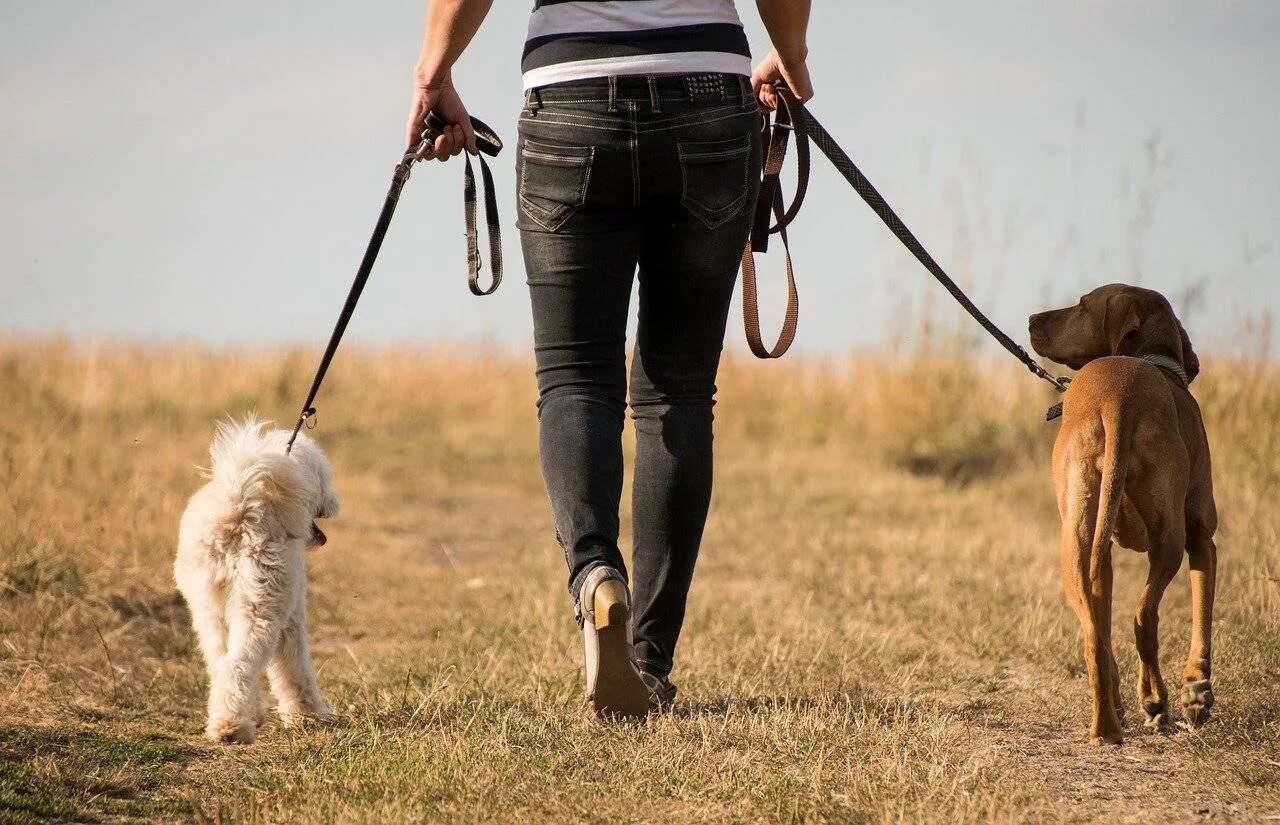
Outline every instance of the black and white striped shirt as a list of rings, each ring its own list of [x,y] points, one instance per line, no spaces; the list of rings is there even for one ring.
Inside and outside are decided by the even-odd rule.
[[[531,19],[522,62],[523,82],[525,90],[554,83],[613,75],[707,73],[712,72],[751,75],[750,53],[745,33],[732,0],[536,0]]]

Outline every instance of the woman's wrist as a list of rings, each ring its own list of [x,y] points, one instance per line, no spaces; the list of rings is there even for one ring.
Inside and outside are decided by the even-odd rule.
[[[806,62],[809,52],[806,42],[800,41],[799,43],[779,45],[775,47],[779,57],[784,64],[797,63],[801,63]]]
[[[414,70],[414,77],[415,85],[422,88],[437,89],[444,88],[452,84],[451,71],[448,67],[441,67],[437,61],[424,60],[419,61]]]

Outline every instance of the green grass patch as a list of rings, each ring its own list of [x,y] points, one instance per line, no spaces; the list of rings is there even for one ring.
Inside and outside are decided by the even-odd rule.
[[[126,818],[147,820],[170,819],[193,812],[189,804],[170,793],[183,765],[197,755],[198,751],[164,735],[111,733],[85,728],[47,728],[8,725],[0,726],[0,820],[19,823],[51,820],[97,822]]]

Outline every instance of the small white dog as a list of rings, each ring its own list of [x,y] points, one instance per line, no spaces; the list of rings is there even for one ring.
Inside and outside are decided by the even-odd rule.
[[[304,550],[324,544],[327,539],[313,519],[337,515],[339,502],[331,486],[331,467],[320,447],[305,434],[300,434],[290,454],[285,451],[289,433],[252,418],[240,423],[219,423],[210,451],[209,482],[193,495],[182,517],[174,578],[190,609],[210,678],[206,738],[220,743],[251,743],[262,721],[261,684],[265,668],[282,722],[288,727],[309,719],[331,721],[334,716],[318,691],[308,642]]]

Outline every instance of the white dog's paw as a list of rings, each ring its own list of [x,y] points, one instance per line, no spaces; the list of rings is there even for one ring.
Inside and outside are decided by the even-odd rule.
[[[330,710],[326,704],[322,703],[317,707],[305,709],[281,710],[280,717],[282,726],[286,728],[296,728],[311,725],[324,725],[333,724],[339,721],[339,717]]]
[[[256,738],[258,726],[255,719],[223,718],[225,719],[211,719],[206,727],[205,734],[206,739],[219,744],[252,744]]]

